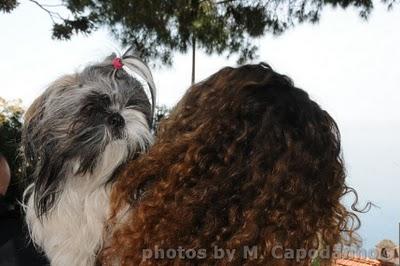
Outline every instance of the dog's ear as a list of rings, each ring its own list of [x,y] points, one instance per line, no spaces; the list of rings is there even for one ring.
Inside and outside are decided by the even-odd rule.
[[[38,158],[40,157],[39,152],[39,148],[36,136],[37,136],[37,131],[36,129],[40,121],[43,116],[44,110],[44,104],[47,98],[47,94],[43,94],[34,101],[24,114],[24,121],[22,129],[21,139],[20,154],[24,161],[22,169],[25,177],[23,182],[27,189],[24,193],[24,202],[28,195],[34,191],[30,188],[34,188],[30,184],[36,181],[35,174],[35,169],[37,165]]]
[[[37,167],[40,163],[39,162],[40,158],[43,157],[40,153],[41,148],[39,139],[38,128],[44,115],[45,109],[45,103],[48,96],[47,92],[43,94],[34,100],[34,101],[25,113],[24,118],[24,122],[22,130],[21,143],[21,153],[24,161],[23,165],[23,169],[25,177],[24,184],[28,186],[24,193],[24,204],[27,204],[26,199],[30,199],[30,194],[36,191],[37,173]],[[35,212],[37,207],[35,202]],[[35,199],[37,196],[35,193]],[[29,185],[34,184],[36,185]]]
[[[54,178],[62,172],[62,169],[59,165],[59,159],[57,156],[57,151],[54,147],[55,139],[44,133],[47,129],[51,131],[51,127],[47,125],[48,121],[46,120],[48,108],[48,103],[52,98],[57,97],[66,90],[77,89],[77,84],[78,80],[75,74],[70,76],[65,76],[52,83],[41,96],[40,96],[33,102],[24,115],[24,124],[22,129],[21,152],[24,159],[24,167],[26,178],[26,182],[35,183],[34,192],[35,190],[35,206],[36,210],[43,210],[40,201],[43,198],[48,197],[48,193],[52,193],[50,185],[55,186],[55,184],[50,184],[50,178]],[[49,169],[53,170],[51,173]]]
[[[52,95],[57,94],[62,92],[62,90],[71,89],[71,86],[76,85],[77,81],[77,75],[69,75],[61,78],[52,83],[47,90],[32,103],[25,113],[24,118],[24,125],[22,133],[22,147],[25,159],[30,165],[36,158],[37,145],[35,145],[35,136],[39,127],[38,126],[43,117],[46,107],[46,102]]]

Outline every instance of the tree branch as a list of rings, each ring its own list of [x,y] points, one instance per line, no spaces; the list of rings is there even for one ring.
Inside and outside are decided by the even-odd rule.
[[[68,7],[66,5],[62,4],[40,4],[44,7]]]
[[[61,20],[65,20],[59,13],[52,11],[46,8],[45,6],[50,6],[48,5],[43,5],[37,1],[35,0],[28,0],[33,3],[46,12],[50,17],[53,23],[55,23],[54,16],[58,17]]]

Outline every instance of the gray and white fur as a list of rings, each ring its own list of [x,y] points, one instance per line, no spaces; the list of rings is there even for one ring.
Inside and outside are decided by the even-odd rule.
[[[54,266],[77,265],[95,265],[96,255],[101,248],[105,223],[109,213],[109,198],[115,172],[120,165],[146,150],[152,141],[151,127],[154,109],[155,89],[150,70],[143,62],[134,56],[126,55],[122,57],[123,69],[115,69],[112,64],[113,54],[101,63],[86,67],[81,73],[65,76],[55,81],[31,106],[26,113],[22,139],[24,156],[31,173],[32,183],[24,193],[25,203],[26,219],[33,242],[41,248]],[[141,79],[146,80],[151,96],[146,95],[145,86],[131,73],[136,73]]]

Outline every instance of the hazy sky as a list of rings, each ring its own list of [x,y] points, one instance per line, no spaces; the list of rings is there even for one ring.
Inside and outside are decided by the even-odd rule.
[[[380,239],[387,238],[397,242],[400,217],[400,77],[400,5],[390,12],[378,3],[367,23],[359,18],[354,10],[328,9],[323,13],[321,22],[316,25],[301,25],[279,37],[266,37],[255,41],[260,47],[258,61],[265,61],[272,65],[274,69],[291,77],[297,86],[303,88],[335,118],[341,130],[349,184],[357,189],[361,202],[372,201],[381,208],[374,208],[367,214],[361,216],[362,226],[360,233],[367,248],[372,248]],[[29,2],[24,2],[11,14],[0,14],[0,78],[1,82],[0,97],[11,99],[21,98],[27,107],[45,88],[48,83],[60,76],[80,69],[88,63],[101,60],[115,50],[119,49],[118,42],[112,39],[105,28],[87,37],[78,35],[68,42],[55,41],[51,39],[51,22],[47,14]],[[191,59],[190,55],[176,55],[173,68],[154,69],[153,73],[158,90],[158,102],[171,106],[178,101],[190,83]],[[197,68],[197,80],[205,78],[225,65],[235,66],[235,58],[230,59],[198,53]]]

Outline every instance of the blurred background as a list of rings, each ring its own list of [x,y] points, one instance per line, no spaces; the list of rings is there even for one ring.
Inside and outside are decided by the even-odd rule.
[[[22,113],[44,90],[49,83],[62,75],[82,69],[88,63],[101,60],[113,52],[123,52],[127,45],[134,43],[136,49],[141,52],[152,67],[154,77],[158,90],[158,104],[162,114],[172,107],[182,96],[193,80],[199,81],[225,66],[233,66],[245,62],[267,62],[277,71],[291,77],[296,85],[304,90],[336,119],[341,130],[344,156],[347,168],[348,184],[358,191],[361,206],[370,200],[377,206],[360,216],[362,224],[360,232],[365,248],[372,249],[381,239],[389,239],[397,243],[399,238],[400,206],[400,33],[400,9],[395,2],[357,1],[270,1],[266,4],[262,1],[176,1],[176,6],[169,5],[167,1],[141,1],[149,3],[135,5],[138,1],[105,1],[102,5],[95,1],[21,1],[17,6],[13,0],[0,0],[0,125],[0,151],[8,159],[13,175],[8,197],[11,203],[18,195],[19,160],[16,151],[18,144]],[[188,16],[183,2],[198,5],[194,16]],[[193,45],[195,49],[195,75],[193,75]],[[276,3],[272,13],[270,3]],[[148,20],[151,16],[159,20],[155,21]]]

